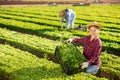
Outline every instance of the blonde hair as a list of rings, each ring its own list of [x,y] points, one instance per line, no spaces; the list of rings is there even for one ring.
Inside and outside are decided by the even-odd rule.
[[[59,17],[65,17],[66,13],[64,10],[61,10],[59,14]]]

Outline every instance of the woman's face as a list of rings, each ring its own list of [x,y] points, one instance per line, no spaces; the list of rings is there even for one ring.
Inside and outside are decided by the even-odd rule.
[[[99,29],[97,27],[91,26],[89,30],[90,31],[90,35],[95,36],[99,34]]]

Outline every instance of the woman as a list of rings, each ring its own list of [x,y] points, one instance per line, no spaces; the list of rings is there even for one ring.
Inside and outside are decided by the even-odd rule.
[[[74,29],[74,22],[76,15],[74,11],[70,9],[66,9],[61,11],[60,11],[59,15],[61,18],[61,22],[60,20],[61,24],[61,28],[63,28],[62,23],[64,20],[65,18],[66,20],[66,28],[67,30],[70,23],[70,28],[73,29]]]
[[[75,38],[67,40],[67,41],[81,44],[83,43],[84,44],[83,49],[84,49],[83,52],[84,56],[87,58],[87,62],[82,63],[82,64],[81,68],[84,69],[85,68],[87,73],[93,74],[97,74],[96,73],[98,70],[100,66],[100,56],[102,47],[102,43],[99,37],[99,32],[102,27],[102,25],[96,22],[93,22],[91,23],[86,26],[90,33],[91,34],[81,38]]]

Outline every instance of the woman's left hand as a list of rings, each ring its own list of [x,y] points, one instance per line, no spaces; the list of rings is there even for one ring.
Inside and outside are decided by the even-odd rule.
[[[88,62],[83,62],[85,63],[82,63],[81,69],[87,68],[89,64]]]

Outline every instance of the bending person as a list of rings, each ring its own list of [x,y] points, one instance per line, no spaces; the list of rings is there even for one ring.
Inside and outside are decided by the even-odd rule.
[[[70,25],[70,28],[73,29],[74,29],[74,20],[75,22],[76,15],[74,11],[70,9],[66,9],[61,11],[60,12],[59,16],[61,17],[60,23],[61,21],[61,28],[63,28],[63,24],[62,24],[65,18],[66,20],[66,26],[65,26],[67,30],[69,25]]]

